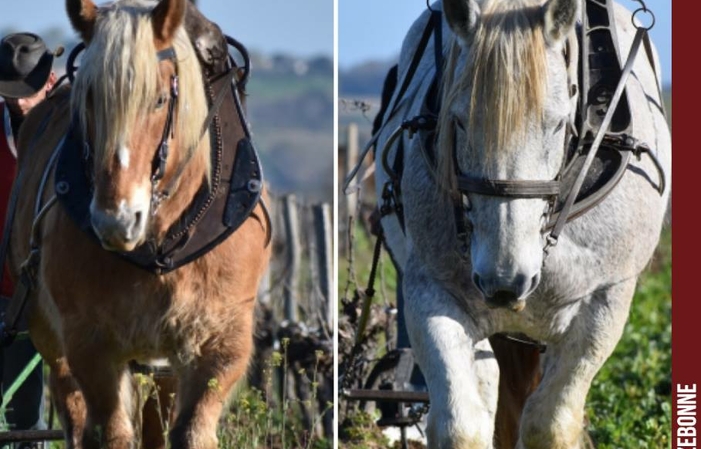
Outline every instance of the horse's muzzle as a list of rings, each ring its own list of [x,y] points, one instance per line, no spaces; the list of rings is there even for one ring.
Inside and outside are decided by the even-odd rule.
[[[98,209],[91,208],[91,224],[94,231],[105,249],[112,251],[128,252],[133,250],[142,242],[145,231],[145,224],[148,211],[136,210],[138,211],[122,210],[116,213],[102,211]]]

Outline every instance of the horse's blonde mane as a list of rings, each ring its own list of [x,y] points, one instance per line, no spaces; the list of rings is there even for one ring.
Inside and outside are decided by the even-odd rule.
[[[448,182],[450,187],[454,186],[453,152],[455,129],[454,117],[451,111],[452,105],[463,96],[468,88],[472,87],[468,109],[463,116],[469,116],[469,121],[465,125],[470,145],[483,144],[487,155],[493,154],[498,149],[510,145],[523,134],[531,117],[542,117],[546,88],[547,72],[542,13],[538,0],[489,0],[483,3],[480,19],[471,39],[466,60],[460,73],[455,73],[461,61],[461,45],[455,37],[444,72],[442,105],[439,119],[438,166],[440,179]]]
[[[150,13],[155,3],[139,0],[125,0],[100,10],[93,38],[85,51],[72,90],[71,105],[80,122],[84,135],[87,135],[88,113],[93,115],[95,163],[105,169],[112,160],[117,149],[128,141],[131,133],[143,133],[137,124],[152,110],[161,92],[171,90],[160,81],[159,66]],[[182,148],[189,152],[201,152],[209,174],[209,138],[201,138],[202,126],[207,114],[207,106],[199,63],[185,31],[182,26],[177,32],[172,44],[177,56],[177,70],[179,78],[179,95],[174,126],[175,133]]]

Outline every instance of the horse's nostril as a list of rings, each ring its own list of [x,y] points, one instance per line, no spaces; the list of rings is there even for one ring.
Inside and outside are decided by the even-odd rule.
[[[135,217],[134,222],[132,229],[134,231],[140,228],[143,216],[143,213],[139,211],[134,214]]]

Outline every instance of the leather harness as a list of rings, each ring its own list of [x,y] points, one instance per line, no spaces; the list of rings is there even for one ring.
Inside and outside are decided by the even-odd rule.
[[[190,206],[168,231],[161,243],[151,239],[129,253],[118,253],[121,257],[142,268],[157,274],[164,274],[180,267],[207,253],[237,229],[250,214],[259,202],[263,183],[262,171],[257,153],[251,141],[236,85],[231,82],[236,69],[232,67],[226,72],[207,82],[206,91],[211,110],[215,111],[208,123],[212,146],[211,157],[211,186],[202,185]],[[61,148],[55,175],[56,191],[62,205],[80,228],[97,241],[90,222],[89,202],[92,195],[92,187],[89,176],[90,167],[89,156],[91,152],[85,151],[79,127],[74,121]],[[172,131],[172,120],[166,120],[162,141],[157,150],[153,161],[152,184],[152,214],[156,213],[161,202],[168,198],[174,185],[187,164],[187,160],[181,163],[167,186],[159,189],[159,183],[163,176],[168,155],[167,137]],[[222,123],[222,117],[237,117],[238,127]],[[177,97],[177,89],[172,86],[169,109],[172,109]],[[239,139],[242,131],[245,137]],[[221,93],[216,99],[215,92]],[[177,86],[177,78],[172,85]]]
[[[581,95],[577,115],[579,133],[568,129],[564,147],[566,154],[562,168],[554,180],[502,180],[475,178],[461,172],[455,161],[457,188],[463,198],[454,204],[460,251],[465,255],[469,225],[465,216],[465,207],[469,207],[468,193],[511,198],[542,198],[548,201],[547,219],[542,232],[548,232],[544,249],[546,255],[555,244],[566,223],[582,215],[605,199],[623,177],[631,154],[639,157],[646,153],[657,167],[659,183],[656,187],[661,196],[666,184],[661,165],[648,146],[631,136],[631,115],[624,89],[625,81],[631,70],[637,50],[643,41],[649,62],[653,62],[647,29],[639,26],[625,69],[620,68],[621,55],[616,42],[612,3],[587,0],[583,22],[577,31],[578,45],[581,49],[578,82],[571,91],[576,92],[577,86],[587,94]],[[405,150],[400,139],[394,162],[389,163],[389,153],[395,141],[407,130],[411,136],[417,134],[424,144],[420,145],[422,154],[431,168],[435,167],[434,149],[438,113],[440,106],[437,84],[441,74],[437,71],[423,108],[425,113],[405,121],[389,138],[383,148],[380,157],[384,169],[391,179],[384,185],[380,207],[381,216],[396,213],[400,226],[404,229],[403,208],[401,204],[401,176]],[[385,123],[392,117],[422,58],[430,36],[434,36],[434,52],[437,56],[436,67],[442,67],[441,11],[432,11],[419,44],[392,107],[383,108],[380,112]],[[371,141],[374,145],[379,131]]]

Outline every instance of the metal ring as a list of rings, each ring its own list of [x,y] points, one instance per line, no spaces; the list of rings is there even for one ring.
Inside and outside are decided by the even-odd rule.
[[[654,13],[650,10],[644,6],[639,8],[633,12],[631,20],[633,25],[636,29],[644,29],[648,31],[654,27],[656,20]],[[637,13],[642,13],[640,12],[649,14],[652,20],[651,24],[646,27],[641,25],[637,25],[635,21]]]

